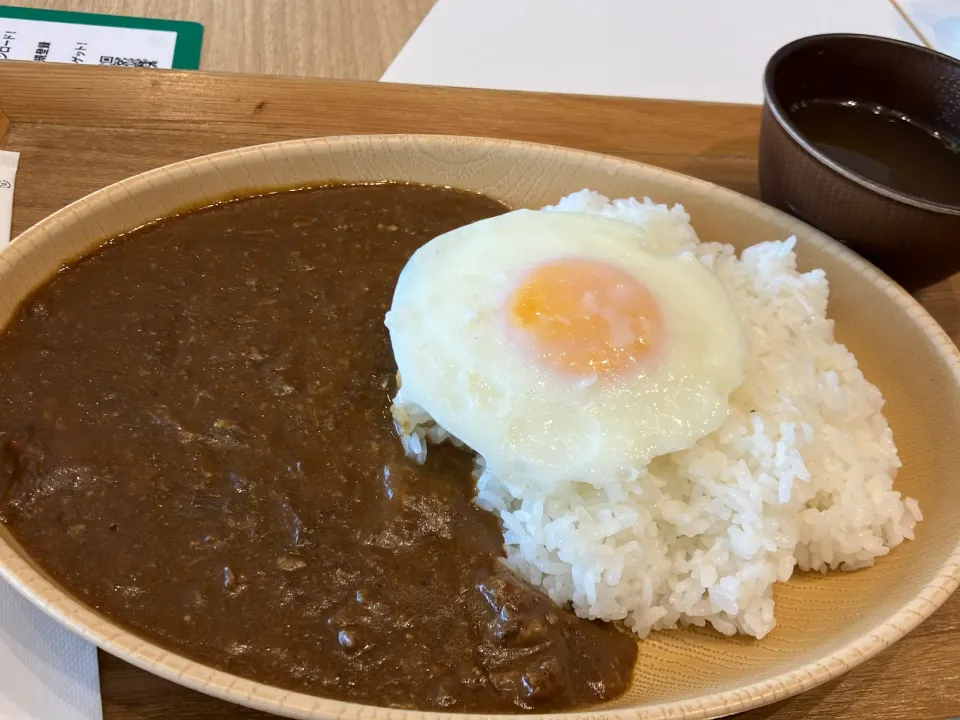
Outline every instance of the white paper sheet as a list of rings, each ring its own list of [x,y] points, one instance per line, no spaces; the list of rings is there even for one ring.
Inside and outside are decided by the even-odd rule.
[[[96,648],[55,623],[23,598],[0,578],[0,720],[102,720]]]
[[[918,37],[888,0],[589,0],[439,0],[384,75],[383,81],[452,86],[693,100],[761,103],[761,75],[768,57],[780,46],[802,36],[828,32],[857,32],[919,42]]]

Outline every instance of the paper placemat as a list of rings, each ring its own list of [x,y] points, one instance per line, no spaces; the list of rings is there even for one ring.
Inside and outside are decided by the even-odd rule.
[[[382,81],[481,88],[758,104],[762,102],[761,78],[767,59],[781,46],[802,36],[833,32],[865,33],[920,43],[920,38],[890,0],[590,0],[439,0],[382,77]],[[960,0],[942,0],[958,5]]]

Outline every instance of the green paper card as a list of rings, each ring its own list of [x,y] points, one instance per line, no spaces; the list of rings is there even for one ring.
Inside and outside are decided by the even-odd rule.
[[[0,6],[0,60],[13,60],[194,70],[199,69],[203,32],[202,24],[190,22]]]

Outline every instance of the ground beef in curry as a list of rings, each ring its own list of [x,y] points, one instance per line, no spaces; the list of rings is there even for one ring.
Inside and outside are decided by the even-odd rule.
[[[422,468],[405,459],[387,413],[395,368],[383,320],[397,276],[414,249],[444,231],[506,210],[490,198],[449,189],[388,184],[369,186],[333,186],[245,199],[165,219],[121,238],[63,271],[22,306],[0,339],[0,517],[33,558],[69,591],[90,606],[168,649],[238,675],[315,695],[379,705],[457,711],[562,710],[597,703],[625,691],[636,656],[636,641],[607,626],[581,620],[513,577],[503,566],[500,521],[472,504],[471,459],[450,446],[436,449]]]

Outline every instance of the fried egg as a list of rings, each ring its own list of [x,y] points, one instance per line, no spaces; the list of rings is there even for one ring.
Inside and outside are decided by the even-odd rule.
[[[393,406],[402,433],[426,416],[483,457],[487,467],[502,479],[543,488],[562,481],[587,482],[599,487],[645,467],[654,457],[687,448],[718,427],[728,414],[728,396],[743,380],[747,345],[737,312],[718,278],[690,253],[663,254],[645,228],[595,215],[518,210],[458,228],[432,240],[415,252],[401,273],[386,320],[401,382]]]

